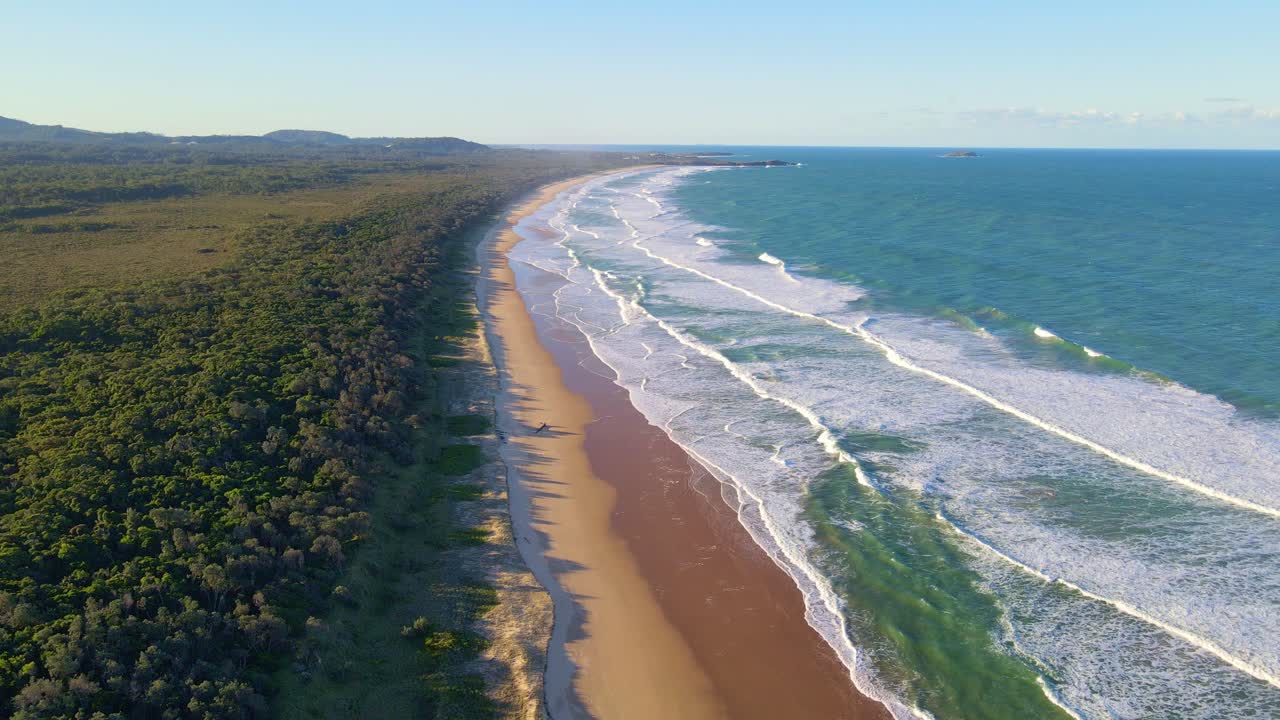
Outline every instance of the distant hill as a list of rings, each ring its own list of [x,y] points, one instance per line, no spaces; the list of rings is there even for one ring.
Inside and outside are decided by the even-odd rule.
[[[488,146],[452,137],[437,137],[433,138],[358,138],[353,140],[359,143],[379,144],[387,148],[411,150],[422,152],[437,152],[443,154],[449,154],[473,152],[480,150],[489,150]]]
[[[352,139],[345,135],[324,131],[289,129],[285,129],[267,133],[261,137],[281,142],[295,144],[308,144],[339,145],[352,143]]]
[[[102,142],[114,139],[122,142],[139,143],[163,142],[169,139],[162,136],[144,132],[128,133],[100,133],[55,125],[39,125],[0,116],[0,141],[21,142],[45,142],[68,143]]]
[[[291,129],[279,130],[262,135],[168,136],[147,132],[105,133],[53,125],[39,125],[0,116],[0,142],[117,145],[249,145],[265,147],[354,146],[377,146],[385,148],[412,150],[419,153],[440,154],[466,153],[490,150],[488,146],[452,137],[398,138],[352,138],[341,134],[324,131]]]

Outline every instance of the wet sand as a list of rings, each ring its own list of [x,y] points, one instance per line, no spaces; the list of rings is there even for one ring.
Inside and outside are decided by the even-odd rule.
[[[753,542],[719,494],[718,482],[630,405],[625,391],[612,382],[612,371],[592,355],[579,331],[554,317],[551,294],[563,283],[559,277],[530,268],[527,299],[517,292],[505,252],[519,239],[510,227],[582,179],[550,186],[513,210],[482,249],[480,298],[503,386],[498,424],[509,440],[502,449],[510,474],[513,525],[522,554],[556,603],[546,680],[547,704],[554,718],[889,718],[883,706],[858,694],[834,653],[805,621],[803,602],[796,585]]]

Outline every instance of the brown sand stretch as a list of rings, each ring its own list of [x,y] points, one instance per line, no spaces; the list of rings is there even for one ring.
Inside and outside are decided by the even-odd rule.
[[[579,331],[553,316],[551,295],[563,282],[559,277],[535,270],[529,303],[516,291],[506,252],[519,240],[512,226],[587,177],[547,186],[512,211],[480,249],[482,265],[479,298],[502,387],[498,410],[499,428],[508,439],[501,452],[508,467],[514,532],[523,557],[554,599],[555,615],[545,681],[548,709],[555,720],[591,717],[603,720],[711,718],[888,719],[884,706],[859,694],[833,652],[804,619],[803,601],[794,583],[756,546],[720,497],[717,482],[630,404],[625,391],[612,382],[613,372],[592,355]]]

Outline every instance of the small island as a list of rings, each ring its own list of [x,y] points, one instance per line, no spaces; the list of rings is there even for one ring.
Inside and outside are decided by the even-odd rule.
[[[976,152],[970,151],[952,151],[940,156],[944,158],[973,158],[980,157]]]
[[[740,161],[732,162],[730,161],[714,163],[718,165],[727,165],[737,167],[774,167],[795,166],[799,164],[791,161],[775,160],[772,159],[763,161]]]

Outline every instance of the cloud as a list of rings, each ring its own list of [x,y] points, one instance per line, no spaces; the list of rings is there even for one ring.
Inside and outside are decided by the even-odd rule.
[[[1214,114],[1219,118],[1235,124],[1246,122],[1259,122],[1267,124],[1280,124],[1280,109],[1265,109],[1248,106],[1233,108]]]
[[[1113,111],[1094,108],[1071,111],[1058,111],[1024,107],[1015,107],[966,111],[956,113],[958,118],[973,125],[1012,124],[1053,128],[1112,127],[1167,127],[1190,126],[1240,126],[1246,124],[1280,124],[1280,109],[1267,109],[1250,106],[1240,106],[1203,114],[1192,113],[1181,110],[1157,113],[1146,113],[1134,111]]]
[[[1013,122],[1055,127],[1070,127],[1108,125],[1135,125],[1143,121],[1144,115],[1138,112],[1124,112],[1106,111],[1093,108],[1077,111],[1049,111],[1035,108],[1017,107],[970,111],[958,113],[961,117],[976,123],[991,122]]]
[[[1214,103],[1240,103],[1245,101],[1241,98],[1229,97],[1223,97],[1215,96],[1205,98],[1205,102]]]

